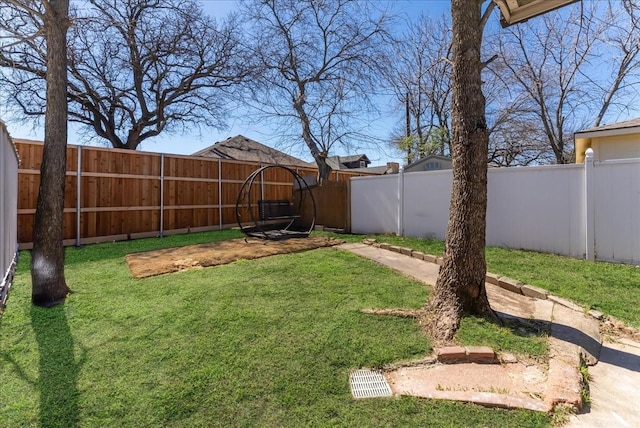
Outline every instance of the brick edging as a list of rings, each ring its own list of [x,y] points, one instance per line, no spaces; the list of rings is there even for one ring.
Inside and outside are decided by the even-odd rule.
[[[498,363],[500,362],[492,348],[487,346],[448,346],[436,350],[437,361],[443,363],[459,363],[464,362],[487,363]]]
[[[498,286],[502,289],[529,297],[544,300],[549,300],[555,303],[566,307],[575,311],[585,313],[599,321],[611,320],[615,324],[620,322],[595,310],[587,310],[583,307],[569,300],[549,294],[546,290],[524,283],[514,279],[487,272],[485,282]],[[379,243],[374,239],[364,239],[362,242],[367,245],[371,245],[383,249],[392,251],[441,266],[442,265],[443,257],[428,254],[405,247],[396,246],[386,243]],[[633,337],[640,336],[640,332],[632,327],[625,326],[625,332]]]

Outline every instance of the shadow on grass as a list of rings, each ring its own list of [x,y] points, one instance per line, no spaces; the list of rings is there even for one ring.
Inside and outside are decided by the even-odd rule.
[[[31,307],[31,322],[38,346],[39,358],[39,377],[37,383],[40,397],[39,418],[39,427],[78,427],[78,396],[77,381],[81,367],[86,357],[86,351],[82,352],[77,362],[74,353],[74,342],[67,320],[63,304],[53,308],[47,309]]]

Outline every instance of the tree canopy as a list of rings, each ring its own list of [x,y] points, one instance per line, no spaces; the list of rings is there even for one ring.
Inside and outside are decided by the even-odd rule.
[[[69,120],[79,124],[87,140],[102,140],[115,147],[137,149],[142,142],[165,133],[190,134],[199,129],[223,129],[231,116],[252,116],[242,123],[307,151],[326,174],[326,157],[341,151],[372,145],[386,137],[394,147],[402,146],[402,156],[412,161],[433,152],[449,155],[451,134],[451,21],[449,16],[410,16],[404,21],[381,7],[397,3],[348,0],[272,0],[239,2],[241,15],[213,18],[204,12],[198,0],[89,0],[71,4],[68,44],[68,83]],[[482,66],[490,144],[487,161],[500,166],[570,162],[573,158],[572,134],[579,129],[634,115],[638,91],[640,14],[633,0],[579,3],[504,29],[492,18],[484,35],[482,60],[495,59]],[[41,14],[43,2],[34,0],[12,0],[0,2],[0,82],[3,88],[0,101],[23,119],[44,115],[45,47],[37,16],[15,5],[30,5]],[[371,126],[381,110],[386,124],[396,117],[398,129],[383,136]],[[265,122],[258,123],[250,113],[256,113]]]
[[[489,140],[488,163],[501,166],[564,163],[573,161],[573,132],[632,114],[639,89],[640,56],[638,40],[640,36],[640,12],[634,2],[602,1],[573,5],[504,29],[496,25],[488,25],[484,32],[483,55],[483,89],[485,94]],[[450,112],[451,74],[450,42],[451,22],[447,15],[435,20],[431,17],[421,17],[408,23],[400,47],[393,49],[390,70],[387,75],[387,84],[399,101],[396,110],[404,112],[405,99],[409,100],[412,142],[424,142],[416,130],[431,128],[432,122],[446,130],[451,128]],[[406,145],[403,122],[407,119],[398,113],[398,130],[389,137],[395,146],[402,142],[401,152],[406,156],[409,147],[419,158],[421,147]],[[425,80],[439,70],[438,80]],[[449,95],[434,98],[437,93]]]
[[[223,127],[228,113],[229,96],[234,87],[252,73],[247,50],[242,44],[239,27],[233,15],[219,22],[204,13],[196,0],[89,0],[71,11],[73,21],[68,40],[68,81],[69,120],[83,125],[96,136],[104,139],[115,148],[135,149],[145,140],[165,132],[177,131],[190,127]],[[1,24],[5,33],[14,37],[14,41],[1,47],[0,65],[5,68],[0,78],[8,102],[28,116],[42,115],[45,111],[44,80],[46,69],[44,42],[37,31],[37,17],[23,9],[17,8],[10,3],[0,7],[1,14],[12,17]],[[30,38],[22,36],[29,33],[37,35]]]
[[[379,76],[378,59],[388,35],[389,16],[383,11],[375,9],[373,2],[358,0],[317,1],[313,0],[266,0],[258,2],[245,1],[242,15],[247,22],[260,72],[256,79],[248,82],[249,103],[264,117],[276,122],[282,133],[306,145],[318,166],[321,180],[326,178],[331,170],[325,160],[336,145],[349,146],[366,137],[367,115],[374,107],[371,98],[374,93]]]
[[[392,138],[394,146],[404,152],[407,164],[431,154],[438,154],[442,155],[450,153],[451,77],[451,31],[450,20],[445,16],[436,19],[421,15],[415,22],[409,22],[401,38],[388,46],[389,51],[385,57],[389,64],[384,68],[387,84],[397,101],[397,107],[405,109],[405,128]]]

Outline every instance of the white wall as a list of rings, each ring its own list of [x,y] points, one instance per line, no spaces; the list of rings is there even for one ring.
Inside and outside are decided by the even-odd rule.
[[[593,179],[595,184],[590,191],[586,190],[585,165],[556,165],[552,166],[488,169],[488,196],[486,241],[488,245],[560,254],[581,258],[586,256],[588,243],[587,220],[593,218],[594,237],[590,248],[594,247],[597,259],[640,264],[640,159],[634,160],[595,162]],[[352,232],[357,233],[386,233],[399,231],[406,236],[444,238],[447,226],[452,177],[452,171],[433,171],[412,173],[378,177],[352,178]],[[592,206],[594,212],[587,216],[587,206]],[[587,195],[592,195],[592,202],[587,204]]]

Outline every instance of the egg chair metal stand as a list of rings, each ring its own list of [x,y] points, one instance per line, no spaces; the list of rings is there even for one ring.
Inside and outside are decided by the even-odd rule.
[[[259,168],[247,177],[240,189],[237,198],[235,207],[237,224],[246,236],[270,240],[279,240],[293,238],[304,238],[309,236],[315,225],[316,215],[316,206],[310,185],[293,169],[285,166],[275,165],[267,165]],[[289,198],[266,198],[264,174],[270,170],[284,170],[291,176],[292,190]]]

